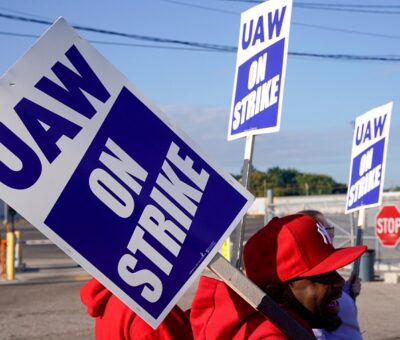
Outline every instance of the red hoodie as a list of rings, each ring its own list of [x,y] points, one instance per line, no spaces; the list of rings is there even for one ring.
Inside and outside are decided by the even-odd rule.
[[[200,280],[197,292],[192,303],[190,317],[193,335],[196,340],[250,340],[267,339],[276,340],[287,339],[286,335],[268,319],[253,308],[223,282],[218,280],[203,276]],[[312,330],[298,316],[292,315],[312,334]]]
[[[87,307],[87,313],[96,319],[95,328],[96,340],[171,340],[175,339],[184,340],[193,340],[189,320],[183,311],[177,306],[174,307],[158,328],[154,329],[145,322],[134,312],[95,279],[92,279],[81,288],[81,300]]]

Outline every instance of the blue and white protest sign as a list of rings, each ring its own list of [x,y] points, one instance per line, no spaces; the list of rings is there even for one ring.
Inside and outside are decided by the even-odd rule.
[[[382,106],[375,108],[360,116],[356,120],[352,147],[350,173],[346,203],[346,214],[364,208],[376,206],[381,204],[384,181],[386,157],[390,126],[391,115],[393,103],[391,102]]]
[[[232,140],[249,135],[259,134],[279,131],[285,78],[292,4],[292,0],[271,0],[262,3],[242,13],[241,18],[235,78],[228,132],[228,140]]]
[[[253,198],[237,181],[221,170],[203,154],[186,135],[177,128],[121,74],[61,18],[40,39],[0,80],[0,197],[16,210],[101,282],[154,328],[159,324],[216,253],[250,206]]]

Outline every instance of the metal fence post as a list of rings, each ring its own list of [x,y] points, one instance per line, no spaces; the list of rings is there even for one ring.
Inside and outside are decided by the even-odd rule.
[[[273,196],[273,191],[272,189],[268,189],[266,192],[265,212],[264,215],[264,225],[266,225],[270,219],[271,220],[275,215],[274,211]]]

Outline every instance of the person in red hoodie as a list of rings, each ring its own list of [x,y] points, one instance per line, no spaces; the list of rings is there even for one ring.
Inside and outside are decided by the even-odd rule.
[[[95,332],[96,340],[173,340],[177,339],[182,340],[192,340],[193,338],[188,318],[184,312],[176,305],[156,330],[150,326],[99,282],[93,278],[80,289],[81,299],[84,305],[86,305],[88,314],[95,318]]]
[[[345,282],[336,270],[354,261],[366,251],[366,246],[359,246],[335,249],[325,228],[312,217],[304,215],[292,215],[280,218],[274,218],[264,227],[251,237],[244,247],[244,264],[247,277],[268,294],[290,315],[308,331],[313,339],[312,328],[334,329],[340,325],[338,300]],[[285,332],[249,305],[222,281],[204,276],[200,280],[198,289],[193,301],[190,316],[194,339],[204,340],[229,339],[239,340],[274,339],[287,339]]]

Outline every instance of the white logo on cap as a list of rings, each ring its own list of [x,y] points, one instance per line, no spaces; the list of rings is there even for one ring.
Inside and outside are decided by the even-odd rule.
[[[325,244],[331,244],[332,246],[332,240],[328,232],[325,227],[321,224],[317,222],[316,224],[318,232],[320,233],[323,238]]]

